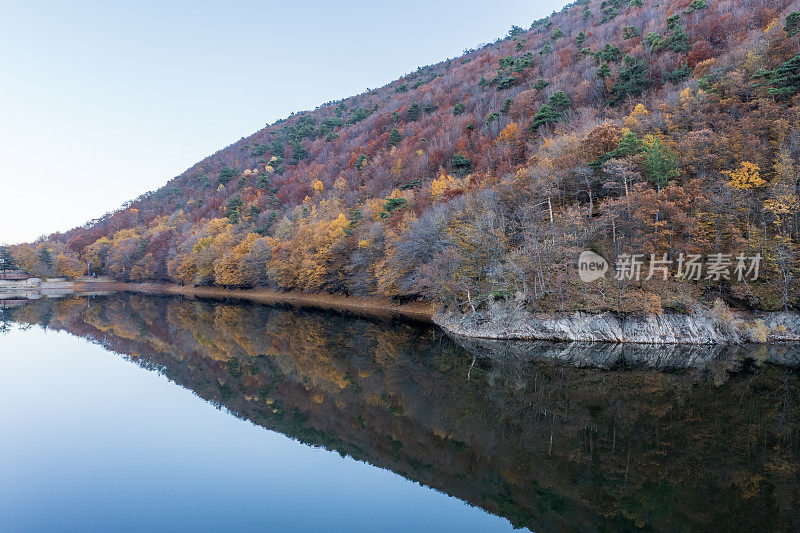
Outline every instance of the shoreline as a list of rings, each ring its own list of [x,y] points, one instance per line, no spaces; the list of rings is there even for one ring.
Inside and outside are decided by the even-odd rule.
[[[233,289],[215,286],[186,286],[168,283],[131,283],[111,281],[79,281],[74,283],[73,287],[76,292],[116,291],[158,295],[179,295],[191,298],[206,298],[221,299],[230,298],[246,300],[269,305],[286,304],[301,308],[311,308],[384,318],[389,318],[399,316],[416,321],[433,324],[433,317],[436,312],[436,305],[430,302],[418,301],[400,304],[387,297],[367,297],[347,296],[339,294],[311,293],[295,291],[282,292],[269,289]]]
[[[613,344],[666,345],[717,345],[748,344],[761,345],[776,342],[800,343],[800,314],[792,312],[771,312],[757,313],[721,311],[697,305],[688,313],[665,312],[651,315],[619,314],[610,312],[590,313],[584,311],[551,313],[534,313],[511,307],[494,306],[487,311],[471,315],[444,311],[434,316],[434,322],[448,333],[466,338],[504,340],[608,343]]]
[[[468,315],[441,309],[433,302],[419,301],[400,303],[388,297],[367,297],[295,291],[278,291],[264,288],[252,289],[237,289],[215,286],[186,286],[170,283],[125,282],[80,279],[71,284],[71,290],[78,294],[124,292],[157,295],[176,295],[189,298],[232,299],[244,300],[267,305],[287,305],[298,308],[325,310],[358,316],[382,318],[399,318],[435,325],[450,335],[474,339],[518,341],[582,342],[627,345],[695,345],[762,344],[774,342],[800,343],[800,314],[792,312],[730,312],[719,314],[710,308],[698,306],[686,314],[667,312],[655,315],[619,315],[611,312],[591,313],[586,312],[536,313],[499,305],[473,315]]]

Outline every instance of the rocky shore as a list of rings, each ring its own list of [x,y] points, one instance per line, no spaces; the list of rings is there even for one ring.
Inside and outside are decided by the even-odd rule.
[[[449,333],[458,336],[489,339],[656,344],[691,344],[695,345],[788,342],[800,341],[800,314],[790,312],[752,313],[733,311],[726,308],[697,306],[684,313],[668,311],[655,315],[639,315],[604,312],[595,314],[586,312],[538,314],[511,306],[493,305],[490,309],[471,314],[465,314],[444,310],[434,315],[433,321]]]
[[[63,278],[51,278],[47,279],[31,278],[19,281],[7,280],[0,280],[0,301],[5,300],[24,299],[29,300],[43,298],[53,298],[62,297],[72,293],[74,287],[73,283]]]

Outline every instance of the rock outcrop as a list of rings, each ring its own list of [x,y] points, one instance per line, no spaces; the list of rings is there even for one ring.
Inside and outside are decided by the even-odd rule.
[[[696,306],[687,313],[667,312],[650,315],[619,314],[608,312],[594,314],[586,312],[564,313],[534,313],[512,306],[494,305],[485,311],[471,314],[443,311],[434,316],[434,322],[453,335],[489,339],[532,340],[654,344],[692,344],[696,345],[780,342],[800,342],[800,315],[788,312],[756,314]]]

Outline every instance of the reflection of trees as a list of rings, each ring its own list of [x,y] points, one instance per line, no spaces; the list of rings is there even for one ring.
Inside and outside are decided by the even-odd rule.
[[[50,315],[50,326],[96,341],[146,367],[161,370],[168,378],[237,415],[310,444],[322,446],[394,471],[508,518],[513,524],[538,529],[628,529],[638,525],[661,529],[719,529],[733,524],[745,528],[790,529],[800,523],[797,475],[800,456],[798,375],[771,364],[731,373],[724,367],[665,372],[640,369],[610,372],[527,361],[516,351],[492,358],[478,347],[469,352],[432,328],[347,318],[332,314],[299,312],[254,305],[123,295],[93,300],[90,308],[80,299],[33,303],[18,310],[15,320],[34,323]]]
[[[0,306],[0,334],[4,334],[10,331],[10,325],[13,319],[13,314],[15,309],[9,305],[10,306]]]

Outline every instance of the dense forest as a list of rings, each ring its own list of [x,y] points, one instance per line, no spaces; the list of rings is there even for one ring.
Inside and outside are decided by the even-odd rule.
[[[798,182],[800,147],[800,2],[793,0],[581,0],[526,28],[513,26],[504,38],[435,65],[423,67],[386,86],[289,116],[199,162],[167,184],[82,227],[10,248],[14,264],[34,274],[76,277],[88,273],[110,275],[121,281],[151,281],[420,298],[473,309],[489,302],[506,301],[535,310],[608,309],[636,312],[686,309],[709,298],[766,310],[797,306],[800,232]],[[616,280],[611,276],[589,285],[576,279],[577,254],[588,248],[610,259],[626,252],[669,259],[674,274],[680,254],[764,257],[758,280],[720,276],[696,279]]]

